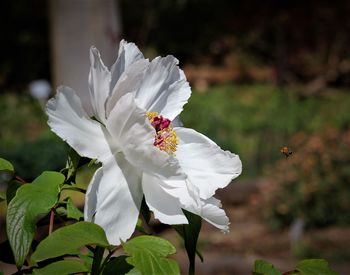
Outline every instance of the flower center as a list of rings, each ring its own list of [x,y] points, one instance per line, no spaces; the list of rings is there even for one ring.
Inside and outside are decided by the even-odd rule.
[[[159,116],[157,112],[147,112],[146,114],[151,124],[154,128],[156,132],[154,144],[154,146],[158,147],[161,150],[166,152],[170,155],[174,154],[177,148],[178,142],[178,138],[175,131],[173,129],[171,125],[171,121],[169,119],[162,117],[164,116]]]

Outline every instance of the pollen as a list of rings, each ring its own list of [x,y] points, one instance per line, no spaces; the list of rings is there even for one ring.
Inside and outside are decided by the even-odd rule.
[[[170,120],[161,116],[156,112],[147,112],[146,114],[151,124],[154,128],[156,132],[155,136],[154,145],[155,146],[159,148],[161,150],[166,152],[170,155],[172,155],[176,152],[178,143],[178,138],[176,133],[171,124]]]

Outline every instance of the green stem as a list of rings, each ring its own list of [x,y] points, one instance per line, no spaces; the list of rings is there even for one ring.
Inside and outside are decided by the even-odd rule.
[[[187,274],[191,275],[194,275],[195,273],[195,258],[191,259],[190,260],[189,269],[189,273]]]
[[[91,275],[99,275],[100,273],[100,268],[103,257],[104,251],[105,249],[102,247],[96,246],[95,250],[94,255],[92,266]]]
[[[120,246],[116,246],[114,249],[110,250],[109,254],[107,256],[104,260],[101,265],[101,271],[102,271],[104,267],[107,263],[109,260],[118,249],[122,247]]]

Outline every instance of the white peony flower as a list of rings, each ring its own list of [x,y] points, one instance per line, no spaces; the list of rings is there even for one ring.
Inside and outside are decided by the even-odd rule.
[[[59,87],[56,96],[47,103],[48,123],[52,130],[63,139],[82,156],[99,160],[103,165],[95,173],[87,190],[84,213],[85,220],[95,222],[105,229],[109,242],[116,245],[129,238],[134,231],[143,197],[156,218],[167,224],[188,224],[182,208],[199,215],[210,223],[224,231],[228,230],[229,221],[218,200],[213,197],[217,189],[225,187],[241,173],[242,165],[238,156],[227,151],[221,150],[215,143],[205,136],[191,129],[181,127],[178,117],[191,94],[191,90],[183,72],[178,66],[178,60],[172,56],[158,57],[151,61],[145,59],[135,44],[121,41],[117,59],[110,72],[103,63],[97,49],[92,47],[90,51],[91,67],[89,78],[89,91],[76,92],[68,87]]]

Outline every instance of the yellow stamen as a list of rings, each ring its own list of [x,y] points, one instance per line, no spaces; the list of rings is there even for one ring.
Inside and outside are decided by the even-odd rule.
[[[158,113],[156,112],[147,112],[146,114],[151,123],[152,123],[153,119],[158,116]]]
[[[156,133],[155,135],[154,146],[158,147],[161,150],[166,152],[170,155],[172,155],[176,152],[178,143],[178,139],[177,135],[175,131],[172,127],[169,119],[164,118],[161,116],[159,116],[157,112],[147,112],[146,114],[153,127],[155,128]]]

